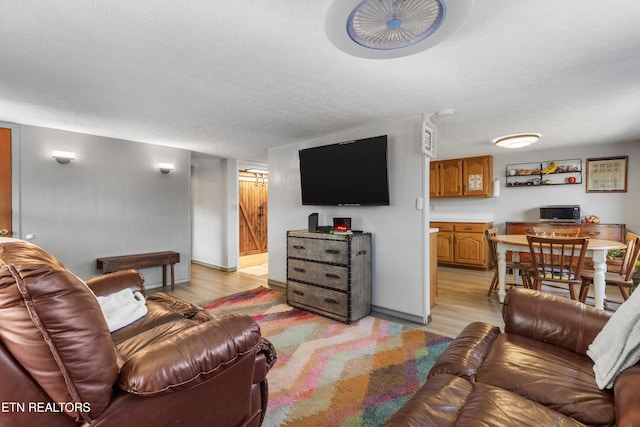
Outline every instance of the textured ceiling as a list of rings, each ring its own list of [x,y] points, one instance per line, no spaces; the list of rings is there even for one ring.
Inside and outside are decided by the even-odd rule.
[[[466,21],[452,37],[427,50],[404,58],[377,60],[349,56],[329,42],[323,27],[330,0],[0,0],[0,120],[184,148],[207,154],[251,160],[265,160],[267,147],[300,141],[367,125],[452,108],[458,112],[452,118],[434,118],[440,137],[438,153],[441,158],[498,152],[489,141],[501,135],[519,132],[541,132],[542,141],[525,150],[542,150],[564,145],[640,142],[640,0],[476,0]]]

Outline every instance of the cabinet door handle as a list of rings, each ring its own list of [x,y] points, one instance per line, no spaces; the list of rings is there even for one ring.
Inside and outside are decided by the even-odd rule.
[[[331,298],[326,298],[323,300],[327,303],[332,304],[338,304],[340,303],[336,300]]]
[[[305,295],[304,292],[297,290],[293,290],[293,293],[300,296],[304,296]]]
[[[300,250],[305,249],[305,247],[301,245],[294,245],[293,247],[294,249],[298,249]]]
[[[585,231],[584,233],[585,235],[594,236],[598,235],[601,233],[598,231]]]
[[[327,273],[325,275],[326,278],[333,279],[340,279],[340,276],[335,274]]]
[[[358,252],[357,251],[357,256],[364,255],[365,255],[367,254],[367,250],[362,250]]]
[[[326,249],[325,252],[329,254],[340,254],[340,251],[339,250],[331,249]]]
[[[297,267],[293,269],[295,270],[294,271],[301,273],[305,273],[306,271],[306,270],[302,268]]]

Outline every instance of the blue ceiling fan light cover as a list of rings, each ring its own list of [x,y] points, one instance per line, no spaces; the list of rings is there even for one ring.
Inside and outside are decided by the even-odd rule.
[[[400,49],[420,43],[436,31],[444,21],[446,13],[445,4],[440,0],[363,0],[350,13],[347,20],[347,33],[354,42],[366,48],[380,50],[387,50]]]

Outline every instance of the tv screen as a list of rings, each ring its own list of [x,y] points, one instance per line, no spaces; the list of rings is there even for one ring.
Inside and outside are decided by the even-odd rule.
[[[348,206],[371,205],[389,205],[388,167],[387,154],[387,135],[299,150],[302,199],[302,205],[341,205]]]

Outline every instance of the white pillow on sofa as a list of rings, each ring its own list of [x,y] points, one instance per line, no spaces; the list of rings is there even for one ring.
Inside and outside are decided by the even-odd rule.
[[[109,328],[110,332],[120,329],[130,324],[146,315],[147,309],[144,296],[139,292],[134,292],[129,287],[122,290],[105,296],[98,296],[97,298],[106,321]]]

